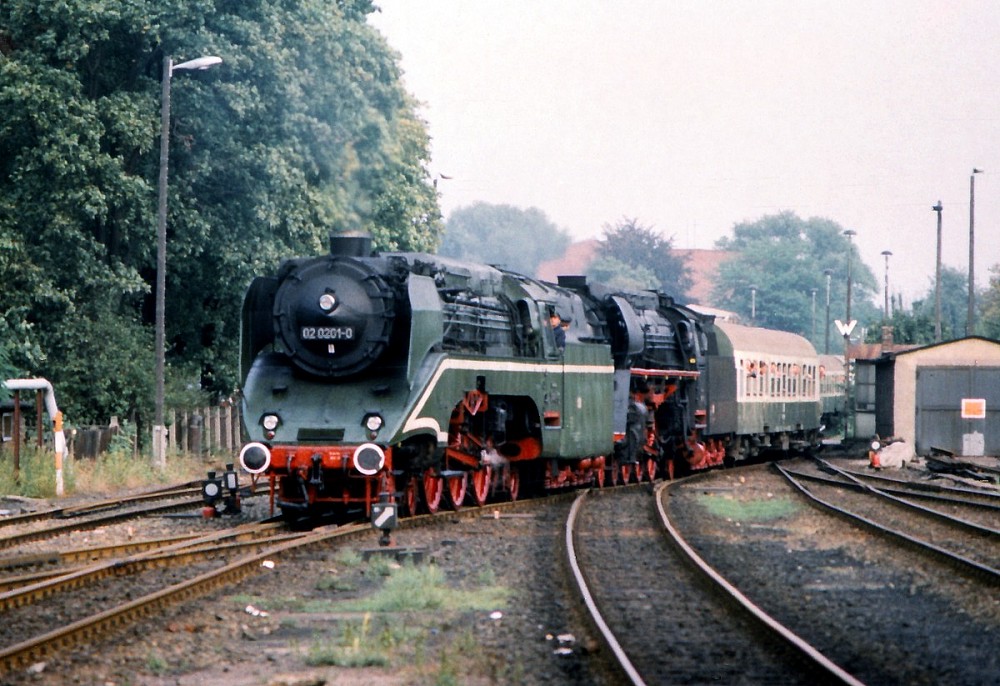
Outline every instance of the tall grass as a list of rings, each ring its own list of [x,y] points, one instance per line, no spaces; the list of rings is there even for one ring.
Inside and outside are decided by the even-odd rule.
[[[72,459],[64,457],[63,462],[64,495],[83,494],[105,495],[124,490],[133,490],[188,481],[203,478],[209,469],[219,470],[224,459],[220,458],[214,461],[185,455],[170,455],[165,469],[156,469],[147,455],[134,456],[130,448],[114,446],[112,450],[95,458]],[[24,497],[49,499],[56,497],[56,479],[55,456],[53,452],[31,446],[23,446],[20,454],[18,475],[15,479],[12,449],[8,446],[0,455],[0,495],[15,495]]]

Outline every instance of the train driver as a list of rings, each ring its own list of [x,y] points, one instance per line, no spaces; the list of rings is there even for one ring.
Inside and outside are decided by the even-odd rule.
[[[551,310],[549,317],[550,325],[553,331],[556,348],[560,351],[564,351],[566,344],[566,329],[561,325],[562,320],[559,314],[555,310]]]

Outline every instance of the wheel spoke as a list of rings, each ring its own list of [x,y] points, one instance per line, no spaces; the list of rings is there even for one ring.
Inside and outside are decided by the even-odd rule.
[[[451,509],[456,510],[460,509],[466,496],[468,481],[468,474],[464,472],[459,476],[452,476],[447,478],[447,489],[448,505]]]
[[[623,463],[621,466],[621,475],[623,484],[628,484],[630,480],[632,471],[632,463]]]
[[[439,511],[444,488],[444,479],[432,470],[429,469],[424,472],[422,480],[425,505],[428,511],[433,514]]]
[[[412,476],[406,478],[406,481],[403,492],[403,504],[406,509],[408,515],[416,515],[419,501],[417,479]]]
[[[510,495],[510,500],[514,501],[518,499],[520,479],[518,470],[514,467],[508,467],[507,470],[505,480],[505,486]]]
[[[473,472],[471,478],[472,482],[471,497],[474,504],[478,506],[482,506],[486,503],[492,483],[493,474],[493,470],[491,466],[487,465]]]

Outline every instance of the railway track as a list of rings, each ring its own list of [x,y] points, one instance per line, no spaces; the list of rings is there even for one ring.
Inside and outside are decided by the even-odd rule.
[[[213,534],[175,544],[151,553],[144,553],[122,560],[114,560],[71,571],[46,581],[41,581],[0,596],[6,620],[3,632],[6,643],[0,651],[0,673],[21,669],[56,652],[91,642],[123,625],[162,611],[170,605],[204,595],[216,589],[234,584],[258,571],[264,561],[298,550],[369,531],[367,524],[283,535],[273,535],[277,529],[273,523],[243,526],[236,530]],[[42,598],[48,599],[44,610],[14,613]],[[99,611],[73,615],[70,606],[103,607]],[[222,547],[221,538],[251,538]],[[153,578],[133,576],[142,569],[158,572]],[[81,595],[84,586],[91,595],[85,600]],[[139,589],[157,589],[148,593]]]
[[[765,611],[864,683],[963,684],[992,684],[997,673],[996,632],[1000,611],[993,582],[978,572],[956,575],[954,567],[909,545],[901,546],[897,537],[886,537],[866,523],[848,519],[812,502],[775,469],[764,466],[718,473],[701,483],[678,484],[664,501],[677,526],[698,554]],[[893,515],[917,530],[928,528],[924,516],[909,508]],[[828,498],[867,498],[846,487],[822,485]],[[899,506],[880,499],[880,521]],[[793,469],[804,472],[807,462],[795,459]]]
[[[864,526],[882,536],[890,536],[922,552],[932,555],[959,570],[977,577],[990,584],[1000,585],[1000,531],[995,526],[996,511],[984,505],[979,499],[971,499],[963,515],[946,512],[939,505],[946,502],[951,508],[967,504],[953,496],[935,498],[936,508],[914,502],[912,498],[895,495],[904,489],[896,487],[893,493],[873,485],[866,484],[857,476],[826,461],[819,460],[818,464],[823,470],[836,474],[841,480],[824,479],[801,471],[793,472],[776,463],[775,468],[796,488],[813,502],[840,516]],[[979,509],[980,522],[970,519],[974,509]],[[809,478],[809,487],[803,482]]]
[[[0,569],[9,572],[0,579],[0,610],[5,621],[0,627],[0,674],[20,670],[55,653],[97,641],[128,624],[165,612],[168,607],[237,583],[260,570],[262,562],[295,555],[320,545],[337,545],[373,534],[369,522],[304,532],[290,530],[279,520],[266,520],[197,534],[193,533],[64,550],[17,554],[0,558]],[[415,529],[458,520],[505,516],[536,506],[526,502],[514,502],[402,519],[400,529]],[[100,515],[102,524],[163,512],[163,506],[144,506],[126,511]],[[16,545],[65,532],[57,523],[26,537],[23,532],[8,536]],[[61,516],[54,511],[45,520]],[[558,496],[550,500],[557,502],[566,496]],[[97,608],[92,613],[80,608]]]
[[[29,543],[52,539],[69,533],[95,529],[132,519],[200,509],[203,503],[200,488],[195,486],[183,486],[72,507],[51,509],[0,518],[0,551],[14,549]]]
[[[759,631],[763,615],[759,612],[752,618],[733,605],[732,587],[722,594],[725,583],[705,565],[692,566],[693,551],[675,534],[672,547],[664,531],[673,531],[662,510],[656,514],[648,487],[580,495],[566,521],[565,540],[569,565],[592,620],[624,678],[632,684],[687,683],[859,683],[798,641],[789,641],[776,622],[763,621],[769,632]]]

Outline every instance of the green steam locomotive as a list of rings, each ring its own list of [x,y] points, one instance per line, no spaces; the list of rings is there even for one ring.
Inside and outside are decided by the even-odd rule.
[[[578,277],[561,277],[555,285],[502,269],[420,253],[372,253],[370,238],[336,236],[327,255],[287,260],[273,275],[255,278],[243,303],[241,360],[244,433],[248,439],[239,456],[243,469],[269,483],[272,505],[291,518],[369,513],[379,500],[397,502],[408,513],[474,505],[556,489],[640,480],[742,460],[770,447],[789,450],[817,443],[821,426],[816,352],[799,336],[715,321],[656,292],[616,292]]]

